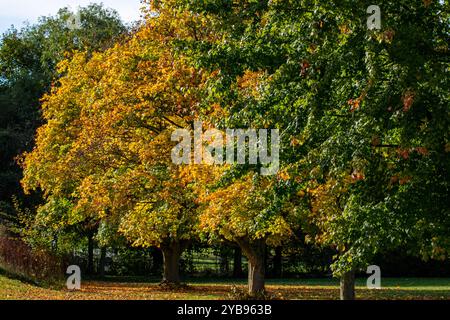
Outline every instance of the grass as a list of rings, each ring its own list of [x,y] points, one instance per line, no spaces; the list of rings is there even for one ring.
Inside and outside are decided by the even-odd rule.
[[[0,276],[0,300],[179,300],[217,300],[226,299],[232,285],[245,286],[245,280],[234,281],[226,279],[215,280],[209,279],[190,279],[188,288],[174,292],[162,291],[155,278],[147,282],[131,282],[121,279],[109,278],[105,281],[88,280],[83,282],[81,291],[71,292],[64,289],[46,288],[40,287],[1,275]],[[382,290],[369,290],[365,288],[365,279],[358,279],[356,293],[358,299],[399,299],[403,300],[418,299],[441,299],[450,300],[450,279],[436,278],[387,278],[382,281]],[[338,282],[332,279],[292,279],[278,280],[268,279],[267,284],[268,291],[277,295],[281,299],[339,299]]]

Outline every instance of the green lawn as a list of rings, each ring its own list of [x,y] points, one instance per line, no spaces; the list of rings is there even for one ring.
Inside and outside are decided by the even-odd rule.
[[[109,278],[105,281],[98,281],[90,280],[82,282],[82,290],[77,292],[69,292],[64,289],[52,289],[39,287],[0,275],[0,300],[10,299],[79,300],[102,300],[106,299],[145,300],[161,299],[166,300],[186,299],[190,300],[205,299],[226,299],[232,285],[245,287],[245,280],[234,281],[223,279],[219,280],[203,279],[193,279],[188,281],[189,287],[175,292],[163,291],[154,279],[147,282],[127,281],[123,279]],[[365,289],[365,279],[357,279],[357,299],[443,299],[450,300],[450,279],[436,278],[387,278],[382,281],[382,290],[371,290]],[[285,280],[267,280],[267,290],[280,299],[339,299],[338,281],[330,279],[287,279]]]

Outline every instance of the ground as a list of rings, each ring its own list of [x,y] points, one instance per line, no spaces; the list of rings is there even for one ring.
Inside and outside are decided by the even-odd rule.
[[[188,281],[189,286],[185,289],[174,292],[163,291],[156,282],[131,282],[125,279],[108,279],[108,281],[83,281],[81,291],[75,292],[70,292],[64,289],[52,289],[40,287],[0,275],[0,300],[28,299],[33,300],[102,300],[109,299],[132,300],[169,300],[226,299],[231,290],[232,284],[242,287],[246,286],[244,281],[196,279]],[[450,279],[436,278],[389,278],[382,282],[382,290],[369,290],[364,287],[364,278],[357,281],[357,299],[443,299],[450,300]],[[291,279],[289,280],[268,280],[267,288],[269,292],[281,299],[338,299],[339,294],[337,281],[329,279]]]

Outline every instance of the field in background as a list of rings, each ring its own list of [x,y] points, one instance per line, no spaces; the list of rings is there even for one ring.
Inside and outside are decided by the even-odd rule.
[[[218,300],[227,299],[233,285],[245,287],[245,280],[239,281],[226,280],[194,279],[187,281],[190,287],[174,292],[165,291],[160,288],[156,280],[140,279],[148,282],[139,282],[135,279],[108,279],[108,281],[83,281],[82,290],[77,292],[69,292],[64,289],[51,289],[39,287],[0,275],[0,300],[14,300],[18,299],[43,300],[103,300],[107,299],[134,300],[184,300],[213,299]],[[365,288],[365,279],[357,280],[357,299],[443,299],[450,300],[450,279],[436,278],[389,278],[382,281],[383,290],[369,290]],[[267,290],[281,299],[339,299],[338,282],[330,279],[292,279],[287,280],[267,280]]]

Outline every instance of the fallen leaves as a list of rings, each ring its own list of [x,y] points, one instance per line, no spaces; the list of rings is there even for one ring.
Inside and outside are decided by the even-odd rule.
[[[82,291],[69,291],[65,289],[50,289],[37,287],[0,276],[0,300],[219,300],[224,299],[231,290],[234,281],[230,280],[230,283],[216,282],[196,284],[192,283],[184,289],[169,292],[161,289],[158,283],[130,283],[89,281],[82,284]],[[339,299],[338,281],[331,279],[286,279],[284,280],[271,280],[266,287],[269,292],[277,295],[280,299],[289,300],[305,299],[309,300],[334,299]],[[422,279],[416,279],[416,286],[405,286],[394,284],[380,290],[369,290],[362,287],[357,287],[357,294],[359,299],[383,299],[392,300],[399,299],[406,300],[419,299],[423,300],[434,299],[450,299],[450,286],[433,286],[422,284]],[[244,285],[238,286],[244,288]]]

